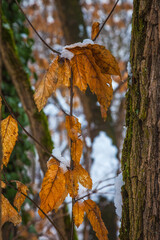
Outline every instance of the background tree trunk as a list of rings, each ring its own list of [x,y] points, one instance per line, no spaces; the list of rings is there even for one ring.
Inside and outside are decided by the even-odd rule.
[[[126,120],[127,132],[123,147],[122,162],[123,177],[125,184],[122,188],[123,203],[122,222],[120,233],[120,240],[160,240],[160,175],[160,33],[160,0],[134,0],[133,19],[131,47],[131,61],[132,73],[128,81],[129,90],[126,95],[127,103],[127,113]]]

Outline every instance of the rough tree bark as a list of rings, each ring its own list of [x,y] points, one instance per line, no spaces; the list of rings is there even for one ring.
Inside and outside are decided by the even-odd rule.
[[[131,49],[131,59],[132,74],[129,78],[128,84],[129,90],[126,97],[127,101],[127,114],[126,118],[127,132],[124,144],[122,158],[122,167],[125,184],[122,188],[123,205],[122,216],[122,223],[120,233],[120,240],[160,240],[160,152],[160,0],[134,0],[133,19]]]

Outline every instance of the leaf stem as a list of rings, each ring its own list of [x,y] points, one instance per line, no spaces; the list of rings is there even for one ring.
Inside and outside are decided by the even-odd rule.
[[[94,41],[97,39],[104,26],[112,14],[119,1],[120,0],[117,0],[114,5],[112,9],[107,17],[103,23],[97,34],[93,40]]]
[[[57,51],[48,45],[45,40],[41,37],[37,31],[28,18],[21,7],[17,0],[15,0],[15,4],[16,3],[18,7],[21,11],[28,22],[29,24],[32,28],[39,38],[43,43],[43,44],[47,46],[47,48],[48,48],[53,52],[59,55],[60,55],[60,52]]]

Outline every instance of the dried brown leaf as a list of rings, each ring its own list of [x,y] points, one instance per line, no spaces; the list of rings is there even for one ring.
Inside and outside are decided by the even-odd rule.
[[[34,97],[35,102],[39,111],[44,107],[47,102],[48,99],[57,88],[58,87],[62,85],[64,85],[68,87],[70,86],[70,77],[71,73],[69,61],[68,59],[61,58],[60,60],[59,55],[50,65],[46,73],[41,81],[38,86],[35,92]]]
[[[48,164],[48,169],[46,173],[42,183],[42,187],[40,193],[39,193],[41,201],[40,207],[46,214],[50,211],[51,211],[56,207],[57,210],[58,203],[63,196],[64,196],[64,192],[66,191],[65,184],[65,177],[63,171],[59,166],[59,165],[55,160],[51,159]],[[44,218],[44,214],[39,210],[38,212],[41,217]]]
[[[84,204],[77,201],[74,205],[73,208],[73,214],[75,225],[78,227],[82,224],[84,216]]]
[[[77,196],[79,187],[78,183],[77,174],[74,170],[68,170],[65,174],[66,183],[66,187],[68,192],[72,198],[75,198]]]
[[[119,75],[121,79],[121,77],[120,70],[117,62],[115,58],[111,53],[111,52],[104,47],[104,46],[96,44],[92,45],[93,44],[90,44],[86,47],[91,50],[96,63],[99,67],[100,68],[102,73],[112,75]]]
[[[20,210],[22,205],[25,200],[26,197],[22,194],[23,192],[26,196],[27,195],[28,187],[24,185],[24,184],[19,181],[14,180],[11,182],[15,182],[17,186],[18,190],[14,199],[14,203],[12,204],[18,209],[18,213]]]
[[[76,141],[72,142],[71,151],[72,160],[76,163],[78,164],[80,162],[81,154],[82,156],[83,147],[83,143],[81,139],[77,139]]]
[[[81,125],[76,117],[72,116],[66,116],[66,127],[68,135],[73,141],[76,141],[78,139],[78,135],[82,134],[81,133]]]
[[[86,188],[91,189],[92,189],[92,180],[89,174],[80,164],[76,164],[74,168],[74,171],[80,184]]]
[[[5,222],[9,222],[8,221],[13,223],[15,225],[19,224],[22,220],[21,217],[15,209],[9,202],[8,199],[6,199],[1,193],[2,209],[2,217],[1,222],[2,226]]]
[[[7,165],[9,161],[10,156],[15,145],[18,135],[18,126],[16,120],[10,115],[5,119],[1,121],[2,140],[3,157],[3,161],[2,159],[4,165],[7,166]]]
[[[84,200],[85,209],[87,216],[87,217],[89,220],[92,226],[94,231],[96,232],[96,236],[97,236],[99,240],[108,240],[108,232],[101,217],[101,213],[99,208],[94,201],[93,201],[89,199],[85,201]]]
[[[92,41],[96,36],[99,31],[99,27],[100,23],[98,22],[94,22],[92,25],[92,30],[91,37]]]

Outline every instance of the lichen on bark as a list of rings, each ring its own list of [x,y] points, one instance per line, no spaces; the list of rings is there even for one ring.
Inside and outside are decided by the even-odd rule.
[[[131,51],[130,60],[132,68],[132,80],[128,85],[129,88],[126,97],[127,112],[126,119],[126,123],[127,131],[122,153],[122,160],[123,180],[126,182],[122,189],[123,204],[122,223],[120,233],[120,240],[136,240],[147,239],[156,240],[160,239],[160,230],[158,226],[160,221],[159,213],[158,193],[159,185],[158,174],[160,167],[160,151],[157,143],[160,141],[160,128],[158,121],[160,114],[160,106],[159,102],[160,96],[160,82],[157,80],[160,79],[160,72],[158,66],[160,64],[160,60],[158,57],[158,52],[160,52],[160,40],[158,36],[158,9],[160,9],[160,4],[158,0],[148,0],[144,1],[140,0],[134,0],[134,4],[132,26],[132,30]],[[153,211],[151,206],[155,206]]]

